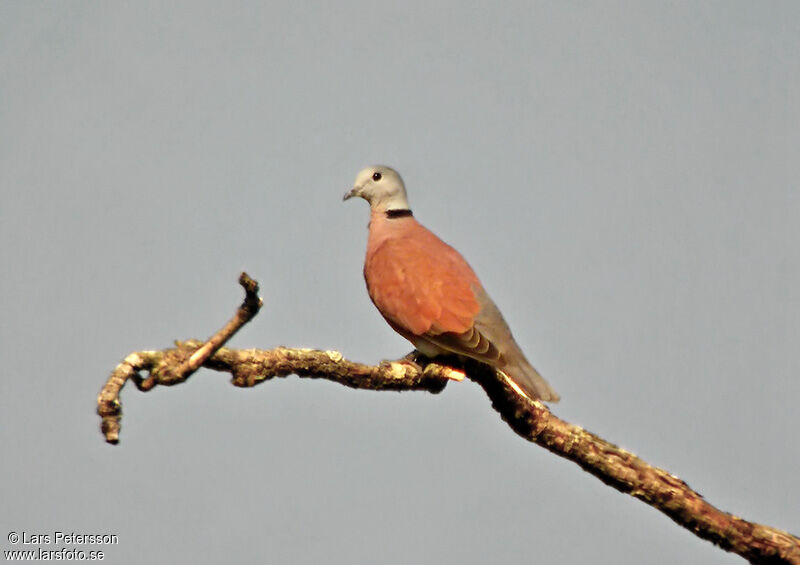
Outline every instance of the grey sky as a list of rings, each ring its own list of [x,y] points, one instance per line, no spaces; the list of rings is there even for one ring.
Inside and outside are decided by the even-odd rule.
[[[0,2],[0,334],[1,549],[9,532],[115,532],[120,544],[104,548],[109,563],[239,562],[296,563],[742,563],[674,525],[668,518],[513,434],[474,383],[451,384],[442,395],[370,393],[290,377],[249,390],[234,389],[224,375],[203,371],[181,386],[149,392],[125,390],[121,445],[106,446],[96,427],[95,396],[114,364],[132,350],[168,347],[173,339],[206,337],[230,316],[242,296],[235,280],[244,269],[261,282],[266,308],[232,343],[235,347],[305,346],[339,350],[353,360],[372,362],[405,354],[410,346],[388,328],[369,301],[361,274],[367,222],[366,204],[340,201],[360,167],[382,161],[402,172],[416,217],[466,256],[507,318],[526,354],[564,399],[554,411],[680,476],[715,505],[741,516],[800,534],[799,360],[800,326],[800,6],[793,2],[616,3],[516,2],[491,10],[481,3],[116,3]]]

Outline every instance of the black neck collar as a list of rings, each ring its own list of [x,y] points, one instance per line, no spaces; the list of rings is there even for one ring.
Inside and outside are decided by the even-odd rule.
[[[385,214],[388,219],[393,219],[397,218],[413,216],[412,211],[408,209],[391,209],[385,211]]]

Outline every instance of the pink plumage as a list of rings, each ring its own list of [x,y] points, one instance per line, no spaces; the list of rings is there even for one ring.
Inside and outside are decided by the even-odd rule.
[[[382,212],[372,213],[364,270],[364,274],[370,296],[378,309],[390,323],[404,329],[413,335],[450,333],[462,333],[470,329],[480,309],[475,292],[482,287],[474,272],[458,253],[421,225],[412,216],[390,219]]]

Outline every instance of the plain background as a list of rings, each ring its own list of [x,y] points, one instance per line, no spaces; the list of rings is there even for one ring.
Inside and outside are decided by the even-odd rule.
[[[183,385],[144,394],[126,387],[121,445],[106,446],[98,430],[95,397],[112,368],[132,350],[168,348],[173,339],[206,338],[231,316],[242,297],[236,278],[244,269],[261,282],[266,307],[230,344],[235,347],[302,346],[336,350],[363,363],[401,356],[411,347],[389,329],[368,300],[361,273],[368,215],[364,201],[340,202],[361,167],[380,161],[402,172],[416,217],[466,256],[500,306],[528,356],[564,398],[554,411],[680,476],[721,509],[800,534],[799,360],[800,326],[800,8],[796,2],[526,2],[494,7],[468,2],[220,3],[0,2],[0,358],[1,546],[8,550],[7,532],[117,533],[119,545],[104,547],[109,563],[741,563],[640,502],[615,492],[575,466],[519,438],[501,421],[475,383],[450,384],[443,394],[367,392],[289,377],[245,391],[230,386],[227,375],[202,370]]]

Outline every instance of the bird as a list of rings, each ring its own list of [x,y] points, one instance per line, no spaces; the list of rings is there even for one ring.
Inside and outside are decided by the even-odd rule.
[[[558,402],[559,396],[528,361],[513,336],[499,309],[491,299],[471,267],[461,254],[417,221],[410,210],[404,182],[398,172],[388,166],[378,165],[365,168],[357,174],[353,188],[345,193],[343,200],[359,197],[367,201],[370,207],[367,247],[363,273],[370,298],[383,317],[394,330],[413,344],[417,352],[428,358],[444,355],[455,355],[472,359],[485,364],[507,377],[517,389],[533,400]]]

